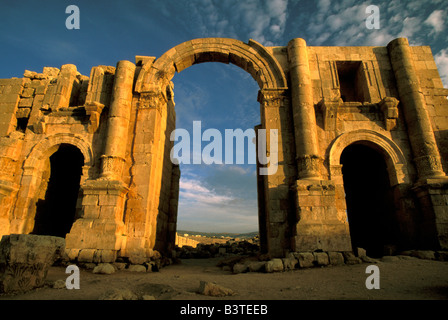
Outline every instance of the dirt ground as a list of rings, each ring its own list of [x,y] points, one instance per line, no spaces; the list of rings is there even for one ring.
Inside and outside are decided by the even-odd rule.
[[[367,263],[354,265],[331,266],[318,268],[302,269],[278,273],[249,273],[233,274],[216,266],[221,259],[184,259],[181,263],[164,267],[159,272],[143,273],[121,270],[109,275],[95,274],[90,270],[81,269],[80,278],[80,289],[56,289],[50,286],[57,280],[65,280],[68,276],[63,267],[51,267],[47,277],[48,285],[23,294],[7,295],[0,295],[0,300],[98,300],[105,292],[114,288],[123,289],[127,288],[140,295],[151,295],[158,300],[372,300],[448,300],[448,262],[425,260],[406,256],[406,259],[380,260],[376,263],[380,271],[380,289],[367,289],[365,283],[369,274],[366,274]],[[237,294],[232,296],[220,297],[205,296],[197,293],[201,281],[210,281],[232,290]]]

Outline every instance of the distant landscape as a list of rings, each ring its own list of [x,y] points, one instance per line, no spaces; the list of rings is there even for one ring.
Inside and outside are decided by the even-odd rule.
[[[259,232],[257,231],[246,233],[223,233],[203,232],[195,231],[181,230],[177,230],[177,233],[182,236],[184,236],[184,234],[188,234],[190,236],[198,236],[210,238],[237,238],[244,239],[253,238],[257,236],[258,236]]]

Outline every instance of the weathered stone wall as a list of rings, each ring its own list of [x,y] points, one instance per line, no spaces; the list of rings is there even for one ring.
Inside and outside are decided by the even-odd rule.
[[[443,88],[430,48],[425,46],[410,47],[406,39],[396,39],[386,47],[309,47],[303,39],[293,39],[284,47],[265,47],[252,40],[247,43],[231,39],[210,38],[188,41],[173,48],[159,58],[136,56],[135,62],[121,61],[115,66],[95,66],[88,77],[80,75],[74,65],[63,65],[60,69],[45,67],[42,73],[26,71],[21,79],[0,79],[0,235],[33,232],[37,201],[44,202],[50,176],[50,157],[63,144],[70,144],[79,149],[84,158],[76,216],[72,228],[65,238],[69,258],[87,261],[111,262],[121,255],[135,262],[148,260],[154,249],[169,253],[175,245],[180,172],[169,156],[173,143],[169,138],[176,125],[174,90],[171,80],[174,74],[194,64],[206,62],[233,63],[250,73],[259,84],[260,122],[258,129],[278,129],[278,151],[266,149],[269,156],[276,152],[279,160],[277,172],[257,177],[261,250],[281,258],[289,251],[351,251],[351,246],[341,162],[341,152],[354,143],[363,144],[378,151],[386,162],[399,230],[400,245],[446,249],[448,245],[448,186],[445,174],[448,168],[448,89]]]
[[[193,248],[197,248],[196,247],[199,243],[199,241],[191,239],[187,237],[181,236],[176,233],[175,241],[175,245],[180,248],[184,246],[189,246]]]

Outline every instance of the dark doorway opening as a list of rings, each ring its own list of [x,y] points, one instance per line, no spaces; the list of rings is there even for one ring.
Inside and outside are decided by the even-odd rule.
[[[84,158],[79,149],[71,145],[65,144],[61,144],[58,150],[50,158],[51,173],[44,199],[38,201],[36,211],[35,222],[33,234],[48,235],[63,237],[69,232],[75,218],[76,208],[80,185],[80,180],[84,163]]]
[[[345,149],[341,155],[341,160],[343,177],[347,208],[347,212],[353,249],[358,248],[362,248],[366,249],[368,255],[372,257],[379,257],[383,256],[385,246],[396,243],[395,235],[396,235],[395,229],[396,225],[392,194],[386,163],[382,154],[370,147],[362,144],[352,144]]]

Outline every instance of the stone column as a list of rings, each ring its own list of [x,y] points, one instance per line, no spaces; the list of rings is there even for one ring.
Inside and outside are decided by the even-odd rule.
[[[419,178],[421,180],[433,178],[444,177],[445,173],[443,171],[439,152],[430,120],[426,108],[425,100],[420,86],[418,77],[414,67],[411,49],[406,38],[399,38],[390,42],[387,46],[391,63],[395,76],[401,103],[408,130],[409,137]]]
[[[120,180],[121,175],[125,159],[126,148],[133,92],[132,93],[134,76],[136,66],[131,62],[123,60],[118,62],[116,70],[111,102],[107,122],[107,133],[104,153],[102,157],[101,168],[101,177],[111,179]]]
[[[292,107],[294,126],[296,149],[296,155],[299,179],[309,179],[318,180],[321,178],[320,173],[320,168],[322,160],[319,156],[318,142],[316,128],[316,121],[314,107],[313,95],[306,42],[303,39],[297,38],[292,40],[288,44],[288,58],[290,71]]]

